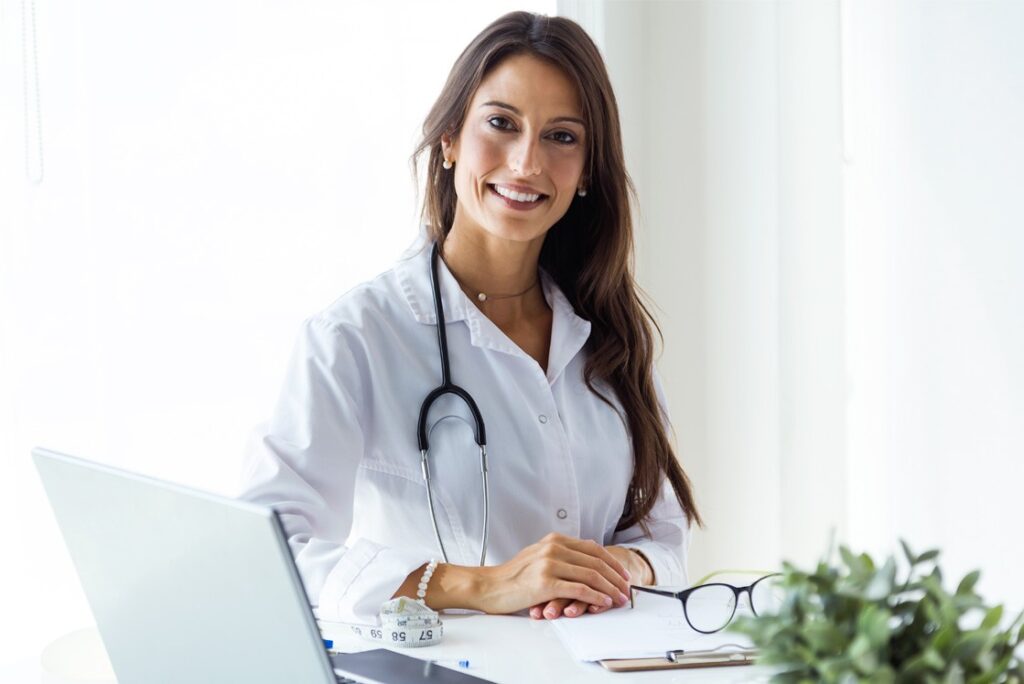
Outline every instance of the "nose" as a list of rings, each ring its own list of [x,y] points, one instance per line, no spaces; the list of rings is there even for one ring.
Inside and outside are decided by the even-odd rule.
[[[541,168],[537,141],[523,135],[522,141],[517,143],[511,153],[509,164],[510,168],[514,173],[525,176],[540,174]]]

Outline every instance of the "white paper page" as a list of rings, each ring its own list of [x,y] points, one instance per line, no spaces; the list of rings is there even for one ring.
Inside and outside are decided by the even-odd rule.
[[[558,618],[552,622],[553,629],[574,658],[583,661],[593,661],[610,658],[664,657],[668,650],[701,650],[721,648],[727,652],[727,645],[733,645],[737,648],[750,648],[754,646],[747,636],[726,631],[709,634],[703,634],[692,629],[686,621],[679,601],[660,597],[639,597],[633,610],[627,606],[596,615],[589,614],[576,618]],[[742,603],[736,614],[750,615]]]

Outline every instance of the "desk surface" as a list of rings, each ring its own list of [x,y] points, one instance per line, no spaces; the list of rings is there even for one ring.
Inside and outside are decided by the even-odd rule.
[[[533,620],[527,617],[476,615],[443,615],[445,634],[442,644],[414,649],[391,649],[422,658],[448,661],[469,660],[471,666],[466,672],[503,684],[520,684],[524,682],[557,682],[561,684],[578,684],[594,682],[615,682],[622,684],[633,682],[667,683],[767,681],[771,671],[765,667],[748,666],[669,670],[656,672],[614,673],[604,670],[599,664],[578,662],[572,659],[547,621]],[[343,625],[320,622],[325,638],[333,639],[337,650],[354,651],[380,647],[379,643],[366,640],[353,634]]]
[[[679,684],[768,681],[771,669],[753,666],[668,670],[656,672],[611,673],[596,664],[576,662],[563,647],[549,622],[533,620],[526,617],[475,615],[444,615],[445,635],[442,644],[415,649],[392,649],[418,657],[443,661],[469,660],[469,673],[503,684],[520,684],[524,682],[557,682],[561,684],[581,684],[593,682],[615,682],[622,684],[637,682],[656,684],[671,682]],[[26,682],[44,682],[48,684],[79,684],[88,680],[56,677],[41,670],[39,656],[0,667],[0,684],[22,684]],[[334,640],[336,650],[355,651],[377,648],[381,645],[354,635],[346,626],[321,621],[323,636]],[[95,684],[114,684],[112,679],[89,680]]]

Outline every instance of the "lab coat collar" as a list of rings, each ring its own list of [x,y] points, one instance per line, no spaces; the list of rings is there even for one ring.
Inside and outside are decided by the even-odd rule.
[[[552,384],[589,339],[592,324],[577,315],[571,304],[551,277],[541,268],[540,275],[544,295],[553,313],[552,333],[546,376]],[[488,348],[514,355],[527,356],[489,319],[466,296],[443,260],[438,262],[438,276],[441,288],[441,297],[447,323],[465,321],[470,331],[471,343],[475,346]],[[431,243],[427,242],[397,264],[396,271],[401,289],[413,316],[420,324],[437,325],[429,274]]]
[[[397,263],[396,271],[401,289],[414,317],[419,323],[431,325],[437,324],[429,271],[432,242],[428,241]],[[472,306],[442,258],[438,263],[438,275],[445,318],[448,323],[466,320],[468,316],[467,307]]]

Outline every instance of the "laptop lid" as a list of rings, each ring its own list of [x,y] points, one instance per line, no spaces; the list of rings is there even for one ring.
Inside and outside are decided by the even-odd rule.
[[[37,447],[32,454],[120,684],[165,682],[275,684],[294,682],[333,684],[336,680],[278,518],[271,509],[179,486]]]

